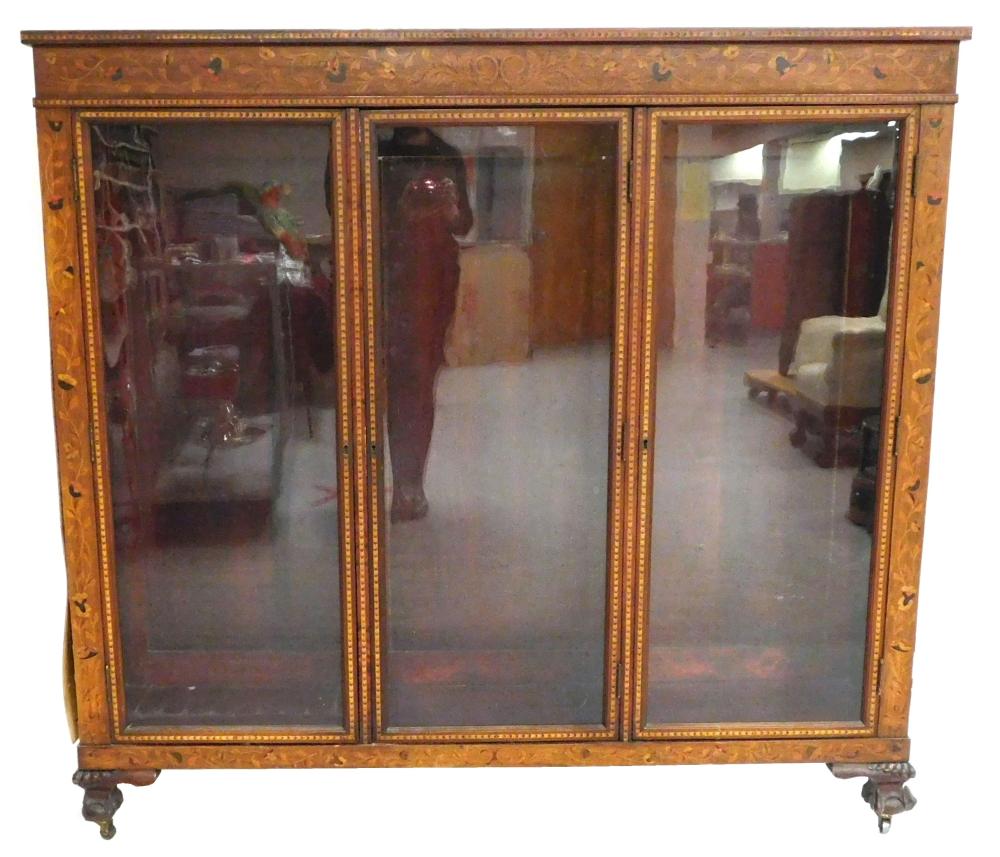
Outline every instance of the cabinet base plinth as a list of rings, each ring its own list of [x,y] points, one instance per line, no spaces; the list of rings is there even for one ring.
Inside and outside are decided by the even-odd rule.
[[[848,763],[831,763],[828,767],[836,777],[845,779],[859,777],[867,777],[861,792],[862,797],[871,807],[877,816],[880,832],[887,833],[891,826],[893,816],[911,809],[916,805],[916,800],[906,785],[906,781],[915,777],[915,769],[907,762],[885,762],[864,764]]]
[[[82,813],[84,819],[98,824],[102,838],[110,839],[117,833],[112,818],[124,800],[118,785],[123,784],[138,786],[150,785],[157,779],[160,770],[89,770],[79,769],[73,776],[73,783],[84,789]]]

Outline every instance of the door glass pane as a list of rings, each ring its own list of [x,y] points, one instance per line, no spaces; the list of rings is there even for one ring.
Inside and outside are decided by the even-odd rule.
[[[883,369],[898,136],[895,122],[863,123],[663,123],[657,128],[655,242],[655,427],[645,724],[792,721],[857,721],[861,720]]]
[[[331,222],[324,185],[330,154],[330,125],[173,122],[152,124],[99,124],[92,127],[93,198],[117,585],[123,642],[127,725],[133,727],[343,725],[337,450],[337,388],[334,362]]]
[[[383,724],[389,728],[597,724],[604,722],[611,332],[615,304],[618,128],[616,123],[542,123],[513,125],[377,126],[382,368],[385,408],[384,507],[387,511],[383,659]]]

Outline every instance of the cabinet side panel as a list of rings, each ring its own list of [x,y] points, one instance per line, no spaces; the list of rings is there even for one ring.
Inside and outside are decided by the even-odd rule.
[[[915,199],[899,420],[886,612],[885,641],[878,733],[883,736],[905,736],[907,729],[916,621],[917,595],[927,491],[932,405],[951,139],[954,110],[950,105],[934,105],[921,108],[917,166],[914,182]]]
[[[68,110],[39,110],[37,124],[48,295],[53,388],[62,524],[68,579],[68,597],[79,736],[83,743],[105,743],[109,738],[105,648],[101,616],[101,590],[99,581],[94,476],[90,444],[83,308],[79,277],[80,269],[72,156],[72,116]]]

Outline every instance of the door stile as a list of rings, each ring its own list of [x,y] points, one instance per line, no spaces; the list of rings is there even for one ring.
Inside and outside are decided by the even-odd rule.
[[[656,109],[648,109],[646,113],[643,180],[636,201],[638,228],[641,232],[642,252],[638,262],[637,300],[638,308],[635,316],[636,364],[635,377],[636,394],[634,416],[636,427],[638,465],[635,469],[634,495],[636,499],[634,525],[635,535],[632,541],[634,569],[633,602],[634,623],[632,645],[633,651],[630,738],[643,739],[645,684],[644,666],[647,644],[643,634],[648,624],[649,602],[649,547],[648,532],[651,505],[654,425],[651,404],[655,399],[655,362],[652,355],[653,332],[656,324],[655,279],[655,231],[658,213],[663,209],[662,195],[656,193],[657,171],[659,156],[658,144],[661,125]]]
[[[95,478],[97,525],[105,638],[108,658],[108,690],[113,739],[118,740],[124,731],[125,717],[125,697],[124,658],[121,629],[123,622],[118,609],[114,527],[110,519],[111,486],[110,463],[107,459],[108,439],[105,421],[105,396],[102,366],[104,350],[102,326],[99,319],[98,271],[96,257],[96,229],[91,190],[94,186],[91,152],[90,125],[87,114],[76,114],[74,125],[76,173],[84,300],[88,382],[90,393],[90,429]],[[131,654],[138,660],[146,661],[146,645],[140,652]],[[145,634],[140,632],[140,637],[145,643]]]
[[[364,537],[355,538],[355,510],[359,502],[354,479],[354,463],[359,448],[353,429],[355,424],[351,410],[355,397],[353,385],[354,349],[357,327],[351,301],[355,286],[351,274],[351,263],[355,256],[353,252],[353,220],[348,172],[352,163],[348,155],[350,130],[340,112],[331,124],[330,173],[337,178],[330,185],[329,209],[335,214],[333,224],[336,252],[336,276],[333,284],[336,306],[334,334],[337,342],[335,357],[338,372],[339,424],[338,428],[339,488],[343,506],[340,510],[341,534],[341,569],[342,603],[346,606],[342,623],[343,672],[346,730],[354,741],[362,740],[360,724],[364,722],[359,715],[359,622],[355,614],[363,610],[362,586],[357,574],[357,554],[364,542]]]
[[[892,565],[893,520],[894,512],[893,499],[898,469],[897,448],[903,403],[901,396],[903,381],[905,334],[907,322],[915,195],[914,177],[919,141],[919,110],[909,109],[904,120],[900,148],[900,168],[897,183],[897,203],[893,227],[890,276],[891,292],[885,353],[883,397],[887,419],[882,421],[879,440],[880,447],[878,499],[873,528],[874,539],[871,561],[868,628],[862,720],[873,734],[878,734],[879,705],[882,692],[885,647],[886,617],[889,606],[887,591]]]
[[[369,622],[366,672],[370,687],[368,695],[370,740],[380,741],[382,732],[382,696],[380,678],[382,607],[385,598],[382,568],[382,547],[385,543],[381,507],[382,486],[381,421],[384,383],[378,365],[380,351],[377,276],[378,254],[374,244],[379,231],[378,210],[372,190],[377,163],[371,142],[373,132],[367,111],[351,111],[356,123],[358,191],[356,208],[363,219],[358,230],[358,259],[363,261],[363,294],[359,295],[364,315],[364,390],[358,401],[364,408],[364,455],[359,457],[358,482],[367,499],[364,528],[368,535],[368,566],[363,570],[371,600],[366,613]]]
[[[622,435],[625,465],[625,496],[622,533],[623,581],[621,647],[621,680],[618,686],[622,740],[630,740],[632,736],[633,683],[635,679],[636,577],[635,547],[638,498],[637,494],[640,432],[637,416],[640,412],[640,375],[639,368],[642,322],[645,309],[643,288],[646,252],[645,225],[647,221],[645,206],[648,159],[648,108],[635,108],[632,114],[633,135],[630,156],[629,207],[630,239],[627,338],[627,393]]]
[[[624,546],[628,503],[628,468],[631,462],[632,441],[628,423],[628,379],[631,261],[631,202],[635,168],[633,148],[636,138],[632,111],[627,111],[620,121],[618,157],[617,242],[615,266],[614,334],[612,339],[613,355],[610,388],[612,436],[609,440],[608,543],[607,557],[608,581],[606,601],[608,647],[605,670],[606,693],[605,722],[616,737],[621,738],[621,705],[627,668],[624,660],[623,633],[625,608],[624,589],[626,570]]]
[[[362,172],[362,131],[360,111],[350,108],[347,112],[347,158],[349,203],[350,267],[349,288],[352,318],[351,352],[353,361],[351,406],[354,443],[354,471],[353,486],[356,498],[355,529],[358,535],[355,574],[358,590],[358,661],[356,665],[359,687],[360,723],[360,741],[369,742],[373,733],[372,644],[372,623],[370,557],[371,546],[375,543],[368,512],[369,496],[372,489],[369,474],[370,462],[368,421],[369,345],[365,332],[370,309],[364,302],[370,290],[363,266],[364,259],[366,212],[363,195]]]

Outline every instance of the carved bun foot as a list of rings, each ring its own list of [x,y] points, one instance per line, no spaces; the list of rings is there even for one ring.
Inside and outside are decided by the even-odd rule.
[[[112,818],[123,802],[123,795],[118,786],[123,783],[138,786],[151,785],[159,775],[159,770],[78,770],[73,777],[73,783],[84,789],[82,813],[84,819],[98,824],[102,838],[110,839],[117,833]]]
[[[916,805],[916,800],[906,785],[906,781],[916,776],[915,768],[907,762],[893,762],[889,763],[833,763],[828,765],[834,776],[845,779],[857,777],[868,777],[862,788],[861,795],[877,815],[880,833],[889,833],[893,816],[911,809]]]

